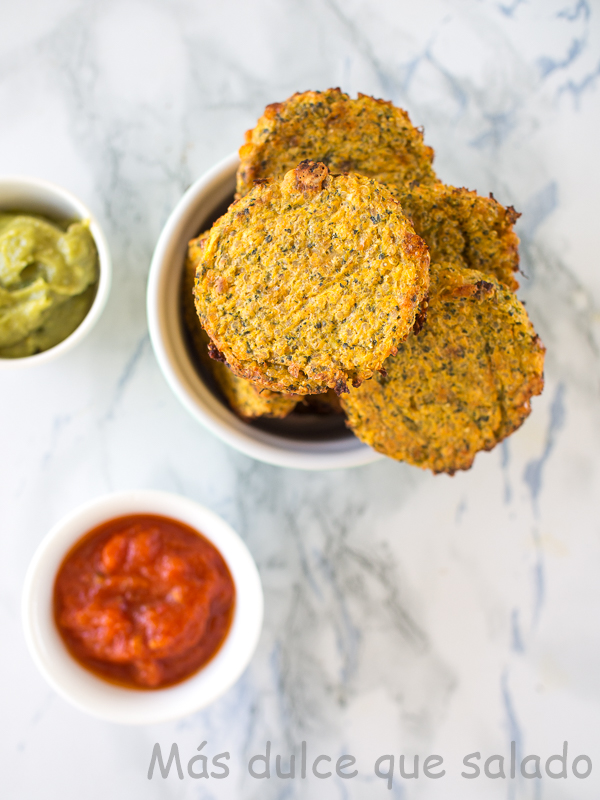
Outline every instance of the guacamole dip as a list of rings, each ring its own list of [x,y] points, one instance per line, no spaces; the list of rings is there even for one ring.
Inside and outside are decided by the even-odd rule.
[[[51,348],[71,334],[83,320],[92,304],[96,291],[98,279],[98,255],[94,241],[86,221],[73,223],[65,230],[42,218],[14,213],[0,213],[0,358],[16,358],[28,356]]]

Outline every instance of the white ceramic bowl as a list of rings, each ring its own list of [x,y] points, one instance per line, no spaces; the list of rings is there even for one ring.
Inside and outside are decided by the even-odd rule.
[[[185,340],[180,308],[180,285],[188,241],[204,229],[234,196],[235,176],[239,161],[237,154],[233,154],[219,163],[194,183],[184,195],[170,216],[160,236],[151,263],[147,294],[147,313],[151,340],[158,363],[173,392],[192,415],[214,434],[231,446],[256,459],[279,466],[315,470],[351,467],[370,463],[383,457],[351,434],[306,438],[278,433],[242,421],[218,398],[198,372],[188,352]]]
[[[76,197],[64,189],[49,182],[32,178],[7,176],[0,178],[0,211],[14,211],[36,213],[44,216],[51,220],[64,221],[89,220],[91,232],[97,247],[99,259],[99,279],[97,291],[93,303],[81,324],[64,340],[50,349],[34,355],[20,358],[0,358],[0,370],[23,368],[45,363],[62,355],[81,341],[91,330],[101,315],[109,295],[112,273],[111,260],[107,241],[98,223],[88,208]]]
[[[206,508],[184,497],[157,491],[132,491],[103,496],[78,508],[55,525],[40,544],[28,569],[23,590],[22,613],[25,636],[30,653],[43,676],[62,697],[80,709],[105,720],[128,724],[154,723],[185,716],[212,703],[237,681],[253,655],[261,631],[263,615],[263,595],[258,571],[246,545],[227,523]],[[53,590],[56,574],[66,554],[81,536],[103,522],[121,516],[136,513],[151,513],[178,519],[200,532],[217,547],[227,564],[236,587],[236,602],[234,616],[227,638],[213,659],[197,673],[175,686],[149,691],[122,688],[105,681],[82,667],[69,653],[56,627],[53,616]]]

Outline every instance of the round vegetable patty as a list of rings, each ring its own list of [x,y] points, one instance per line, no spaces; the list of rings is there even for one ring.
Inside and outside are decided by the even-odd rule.
[[[256,180],[282,176],[302,160],[311,159],[325,163],[332,172],[356,172],[386,183],[401,185],[409,181],[432,182],[436,180],[432,166],[433,150],[424,144],[422,130],[413,126],[407,112],[386,101],[361,94],[355,99],[335,88],[324,91],[308,91],[295,94],[286,101],[269,105],[255,127],[246,133],[246,142],[240,149],[241,162],[237,177],[238,197],[246,194]]]
[[[332,172],[353,172],[373,178],[387,185],[400,201],[404,214],[410,218],[416,232],[428,245],[432,261],[450,261],[491,274],[513,291],[519,286],[514,276],[519,264],[518,239],[512,227],[520,215],[510,206],[504,207],[492,197],[479,196],[476,192],[443,184],[437,178],[432,166],[433,149],[424,144],[422,130],[414,127],[405,111],[388,102],[361,94],[355,99],[337,89],[329,89],[323,92],[311,91],[295,94],[286,101],[269,105],[255,127],[246,133],[246,142],[240,149],[240,164],[237,175],[237,190],[240,197],[250,189],[254,180],[270,178],[279,179],[299,162],[308,158],[325,163]]]
[[[429,285],[429,252],[401,211],[400,205],[386,187],[371,179],[353,174],[331,175],[324,164],[306,161],[287,173],[282,181],[259,183],[214,224],[197,265],[195,287],[196,310],[214,348],[235,373],[275,390],[307,394],[323,392],[329,387],[340,393],[347,391],[347,382],[357,385],[370,378],[410,332]]]
[[[519,269],[518,237],[512,228],[520,215],[512,206],[504,207],[493,198],[480,196],[476,192],[439,183],[423,185],[389,185],[400,201],[403,211],[411,220],[416,232],[428,245],[432,262],[447,261],[493,275],[500,282],[513,291],[519,287],[514,275]]]
[[[530,397],[542,393],[544,348],[523,307],[515,295],[489,275],[444,263],[431,266],[432,290],[428,307],[426,324],[420,333],[411,335],[385,363],[386,375],[380,375],[342,398],[342,405],[348,416],[348,424],[359,438],[386,455],[432,471],[449,473],[470,468],[478,450],[489,450],[520,426],[530,412]]]
[[[205,231],[189,243],[189,254],[185,264],[182,283],[182,301],[183,321],[190,338],[194,352],[204,366],[212,375],[232,410],[243,419],[251,419],[261,417],[283,418],[293,411],[298,401],[303,399],[296,395],[272,391],[236,375],[221,361],[210,358],[208,348],[210,340],[200,323],[195,309],[194,298],[195,265],[200,257],[209,232]]]

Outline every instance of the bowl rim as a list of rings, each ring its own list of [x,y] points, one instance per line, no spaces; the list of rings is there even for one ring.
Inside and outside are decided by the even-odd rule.
[[[257,567],[245,543],[229,524],[208,508],[184,496],[156,490],[134,490],[113,493],[97,497],[77,507],[54,524],[38,546],[28,568],[22,592],[22,621],[27,647],[39,671],[56,692],[75,707],[103,720],[125,724],[149,724],[180,718],[207,706],[229,689],[239,678],[254,654],[261,633],[264,609],[263,589]],[[53,614],[53,593],[56,574],[66,554],[85,533],[105,521],[121,516],[136,513],[158,514],[180,520],[196,530],[217,547],[227,564],[236,587],[236,602],[233,620],[228,635],[214,657],[200,670],[174,686],[149,691],[132,689],[112,684],[84,668],[69,653],[55,625]]]
[[[27,368],[46,363],[60,356],[74,347],[87,336],[99,319],[107,303],[112,281],[112,261],[107,240],[101,227],[91,210],[74,194],[53,182],[33,177],[18,175],[0,175],[0,192],[4,186],[27,189],[32,196],[42,192],[72,207],[74,211],[73,219],[89,220],[89,227],[97,248],[99,269],[98,286],[94,300],[83,320],[70,335],[50,349],[33,355],[16,358],[0,358],[0,371]],[[22,208],[26,214],[29,209]],[[51,213],[47,218],[52,219]]]
[[[304,442],[254,428],[242,420],[214,396],[197,373],[184,346],[176,352],[171,342],[164,307],[168,273],[173,269],[174,254],[194,218],[201,219],[203,207],[209,206],[207,199],[213,192],[219,199],[212,204],[212,211],[231,193],[223,190],[228,181],[233,185],[239,161],[238,153],[232,153],[221,160],[199,177],[186,191],[170,214],[157,242],[150,266],[147,289],[147,317],[151,343],[160,368],[171,389],[188,412],[208,430],[230,446],[253,458],[276,466],[308,470],[326,470],[362,466],[379,460],[385,457],[354,437],[346,437],[324,443]],[[182,339],[182,331],[178,328],[178,337]],[[204,217],[212,213],[210,207]],[[200,226],[195,225],[196,235]]]

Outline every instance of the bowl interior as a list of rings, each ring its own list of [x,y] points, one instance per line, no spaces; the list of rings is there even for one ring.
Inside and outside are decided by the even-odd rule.
[[[86,216],[85,209],[76,199],[65,192],[45,182],[30,179],[8,178],[0,180],[0,206],[4,211],[21,212],[30,212],[45,216],[57,222],[63,223],[82,218]]]
[[[347,428],[342,415],[294,412],[284,419],[259,419],[249,422],[241,420],[229,408],[213,378],[194,355],[182,320],[180,290],[188,241],[211,225],[227,208],[233,199],[238,158],[234,155],[224,160],[195,183],[184,196],[172,214],[158,242],[151,267],[148,288],[148,315],[151,338],[160,366],[172,389],[192,414],[215,434],[237,449],[263,461],[281,466],[310,469],[326,469],[362,465],[382,457],[357,439]]]

